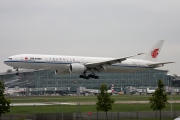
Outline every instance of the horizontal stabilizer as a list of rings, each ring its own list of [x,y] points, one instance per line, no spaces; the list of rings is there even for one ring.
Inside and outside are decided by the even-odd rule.
[[[162,62],[160,63],[148,64],[148,66],[153,67],[159,67],[164,66],[164,64],[176,63],[174,62]]]

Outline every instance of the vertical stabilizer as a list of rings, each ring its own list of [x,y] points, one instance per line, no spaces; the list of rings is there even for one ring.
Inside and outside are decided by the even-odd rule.
[[[151,61],[155,62],[157,59],[160,53],[161,48],[164,42],[164,40],[161,40],[157,42],[145,55],[145,57],[144,55],[142,59],[144,60]]]

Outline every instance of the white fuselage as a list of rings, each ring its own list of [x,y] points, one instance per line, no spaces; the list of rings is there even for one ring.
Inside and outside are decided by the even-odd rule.
[[[101,62],[114,59],[115,58],[111,58],[93,57],[88,57],[72,56],[54,55],[48,55],[30,54],[21,54],[19,55],[12,56],[3,61],[5,62],[4,63],[14,68],[19,69],[17,68],[34,69],[43,69],[58,70],[62,72],[63,73],[68,73],[68,66],[74,63],[78,63],[84,65],[90,63]],[[154,63],[156,62],[147,61],[139,59],[128,59],[124,61],[120,62],[122,63],[117,63],[110,65],[106,65],[105,67],[107,68],[103,71],[114,72],[132,72],[141,71],[154,68],[155,67],[149,67],[148,64]]]

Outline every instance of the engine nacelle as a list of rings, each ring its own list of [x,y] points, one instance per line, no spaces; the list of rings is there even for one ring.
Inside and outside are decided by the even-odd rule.
[[[69,71],[72,73],[82,74],[88,69],[83,65],[78,63],[74,63],[70,65],[70,67]]]

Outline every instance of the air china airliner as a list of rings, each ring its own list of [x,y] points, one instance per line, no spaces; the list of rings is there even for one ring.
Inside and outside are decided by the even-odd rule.
[[[93,78],[97,79],[100,77],[94,73],[106,71],[109,72],[132,72],[141,71],[163,66],[164,64],[175,63],[173,62],[156,62],[157,59],[159,55],[164,40],[159,40],[156,44],[150,51],[145,54],[141,53],[124,57],[118,58],[112,58],[92,57],[86,57],[74,56],[54,55],[50,55],[30,54],[22,54],[16,55],[9,57],[5,60],[4,59],[4,63],[12,67],[17,71],[16,75],[17,75],[19,74],[18,69],[20,68],[27,69],[46,70],[44,69],[54,70],[56,75],[57,74],[61,74],[74,73],[79,74],[79,77],[82,78],[86,79]],[[135,56],[143,55],[141,54],[143,54],[145,55],[141,58],[143,59],[128,59]]]

